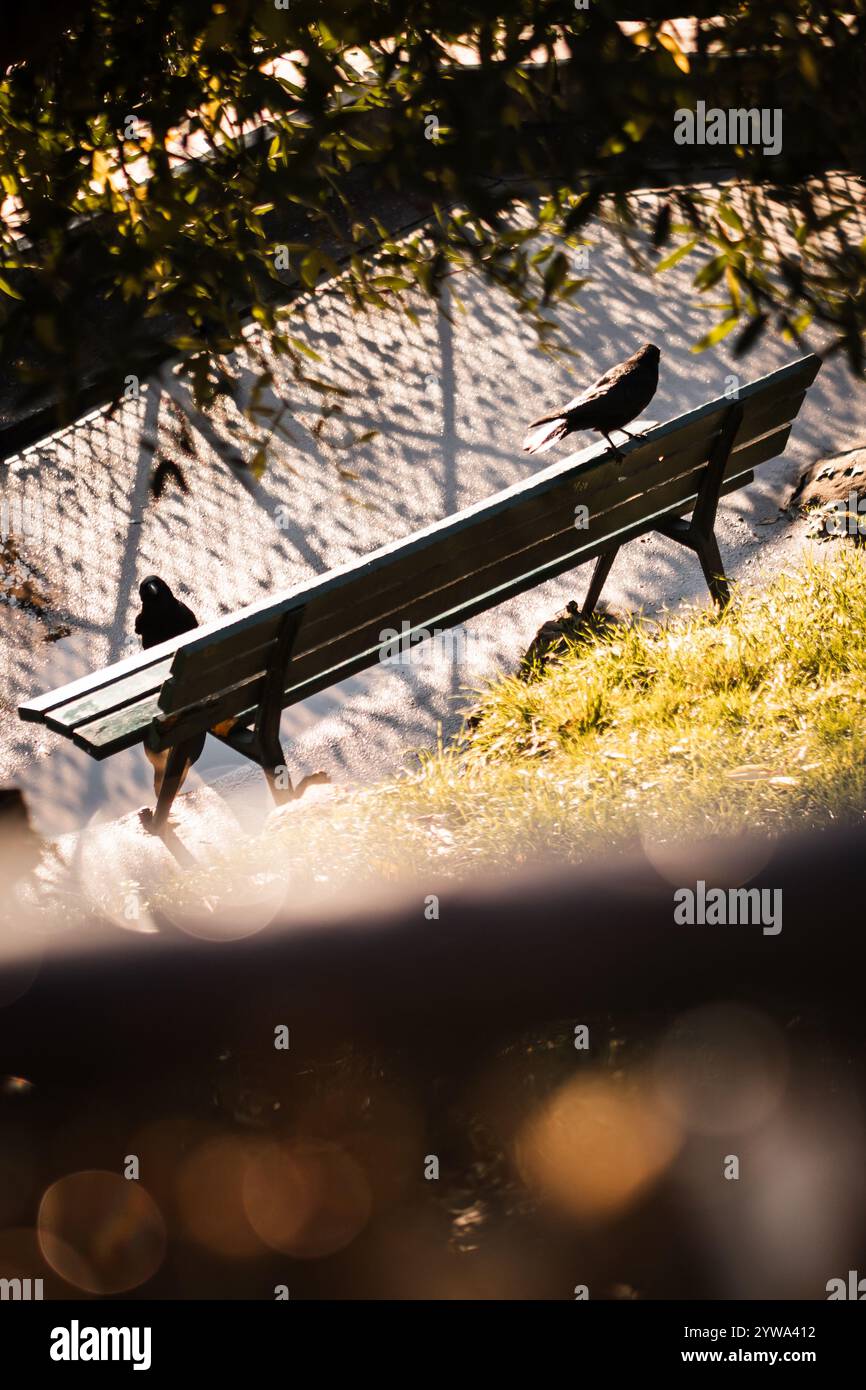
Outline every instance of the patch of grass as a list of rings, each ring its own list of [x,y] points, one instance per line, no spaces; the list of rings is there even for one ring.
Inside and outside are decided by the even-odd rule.
[[[599,851],[628,847],[640,836],[657,841],[748,830],[769,833],[861,817],[866,798],[866,554],[842,545],[820,562],[810,560],[762,593],[738,593],[725,615],[703,608],[602,632],[553,661],[535,679],[501,678],[481,695],[480,721],[453,744],[421,756],[419,768],[372,788],[341,791],[333,800],[276,817],[266,832],[233,851],[233,863],[255,873],[279,868],[297,890],[337,888],[375,879],[430,874],[458,877],[549,859],[579,862]],[[185,876],[182,892],[200,891],[206,878],[217,892],[226,865],[215,864],[206,872]]]

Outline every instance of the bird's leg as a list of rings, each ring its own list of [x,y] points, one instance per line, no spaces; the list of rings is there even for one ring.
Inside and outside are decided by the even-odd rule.
[[[613,442],[607,432],[601,429],[601,432],[605,438],[617,461],[622,462],[625,457]]]

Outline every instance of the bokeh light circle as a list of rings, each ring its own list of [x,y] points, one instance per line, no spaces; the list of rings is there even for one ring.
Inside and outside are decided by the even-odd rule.
[[[267,1143],[250,1161],[244,1176],[243,1197],[248,1220],[261,1239],[272,1248],[299,1259],[315,1259],[336,1253],[350,1244],[365,1227],[371,1213],[372,1199],[369,1185],[359,1164],[337,1144],[315,1140],[301,1140],[283,1144]]]
[[[165,1223],[155,1201],[138,1182],[107,1171],[86,1170],[60,1178],[47,1189],[38,1208],[37,1227],[40,1248],[48,1264],[64,1279],[87,1292],[104,1295],[124,1292],[143,1284],[158,1271],[166,1251]]]
[[[656,829],[641,832],[641,844],[646,857],[661,877],[676,888],[693,886],[702,879],[708,887],[737,888],[746,885],[767,865],[774,851],[772,844],[764,839],[740,836],[661,840]]]
[[[515,1162],[522,1178],[531,1191],[569,1215],[584,1221],[603,1221],[626,1209],[664,1172],[679,1150],[681,1135],[676,1123],[656,1104],[648,1086],[622,1083],[601,1075],[576,1078],[564,1084],[535,1109],[518,1133],[515,1145]]]
[[[212,893],[206,881],[193,881],[189,875],[180,897],[156,901],[155,920],[166,919],[176,931],[200,940],[217,943],[242,940],[257,934],[268,927],[284,906],[288,889],[288,879],[280,873],[266,870],[249,874],[227,865],[214,872]]]
[[[243,1180],[251,1150],[250,1145],[230,1135],[215,1135],[204,1140],[182,1162],[176,1178],[175,1197],[181,1221],[186,1231],[198,1244],[223,1256],[241,1258],[263,1253],[262,1243],[249,1224],[245,1212],[242,1192]]]
[[[733,1002],[703,1006],[683,1014],[668,1031],[657,1049],[653,1065],[656,1093],[665,1110],[689,1131],[705,1135],[726,1135],[748,1131],[763,1122],[782,1103],[789,1072],[788,1050],[783,1034],[768,1018],[750,1008]]]

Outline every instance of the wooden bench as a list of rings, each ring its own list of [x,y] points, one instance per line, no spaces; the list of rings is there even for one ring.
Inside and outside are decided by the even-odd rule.
[[[812,354],[742,388],[736,399],[718,398],[623,444],[620,452],[600,443],[556,463],[524,481],[419,532],[232,615],[33,699],[19,708],[21,719],[45,724],[99,760],[143,741],[153,750],[172,750],[151,828],[163,834],[182,771],[184,742],[207,730],[263,768],[277,802],[301,794],[289,781],[278,732],[281,710],[376,664],[391,647],[390,629],[413,635],[452,627],[586,561],[596,560],[582,612],[591,615],[620,546],[655,530],[696,552],[712,597],[720,606],[728,602],[729,590],[713,529],[719,497],[749,484],[755,467],[780,455],[821,361]],[[587,508],[580,527],[574,523],[578,506]]]

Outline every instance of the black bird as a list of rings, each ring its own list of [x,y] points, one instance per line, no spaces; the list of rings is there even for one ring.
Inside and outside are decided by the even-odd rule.
[[[524,451],[532,454],[546,452],[559,440],[577,430],[596,430],[604,436],[617,454],[609,433],[614,430],[621,430],[647,407],[657,391],[660,351],[654,344],[646,344],[626,360],[609,370],[591,387],[570,401],[561,411],[534,421],[530,427],[523,444]]]
[[[138,586],[142,607],[135,620],[135,632],[140,636],[143,649],[147,649],[198,627],[198,619],[188,606],[176,598],[168,584],[160,576],[150,575]],[[169,755],[169,751],[153,752],[145,746],[145,753],[154,768],[154,791],[158,799],[164,778]],[[178,786],[183,783],[191,766],[201,755],[207,735],[203,733],[192,738],[182,745],[188,757]]]
[[[142,647],[146,649],[196,628],[199,622],[191,609],[175,597],[168,584],[160,576],[150,575],[139,585],[139,594],[142,601],[142,607],[135,621],[135,631],[141,638]]]

